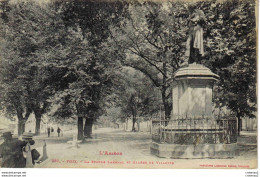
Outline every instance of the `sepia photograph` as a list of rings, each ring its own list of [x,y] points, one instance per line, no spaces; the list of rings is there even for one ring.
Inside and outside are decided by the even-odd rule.
[[[258,132],[257,91],[257,47],[258,1],[254,0],[42,0],[0,0],[0,155],[0,167],[5,169],[24,168],[86,168],[151,169],[258,169],[257,136]],[[17,171],[17,175],[24,175]]]

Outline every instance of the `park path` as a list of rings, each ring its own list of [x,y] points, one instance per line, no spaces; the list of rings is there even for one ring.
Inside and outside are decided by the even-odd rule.
[[[151,136],[149,132],[146,133],[142,132],[126,132],[122,130],[118,129],[102,128],[103,129],[93,130],[93,139],[87,139],[87,142],[84,144],[79,144],[79,148],[72,147],[66,142],[72,140],[73,134],[77,132],[72,132],[65,134],[61,137],[53,136],[49,138],[45,138],[42,136],[35,138],[37,146],[37,148],[40,152],[42,151],[43,139],[45,139],[47,144],[47,148],[49,160],[57,159],[61,161],[74,160],[90,160],[97,161],[112,160],[116,161],[137,160],[141,161],[150,160],[158,160],[158,158],[150,154],[150,150]],[[119,155],[106,155],[110,153],[115,153]],[[51,163],[47,163],[47,166],[51,165]],[[69,165],[66,162],[65,166]],[[56,166],[60,164],[54,164]],[[45,165],[41,167],[45,167]]]
[[[79,148],[73,147],[66,142],[71,140],[75,131],[67,132],[61,137],[54,136],[47,138],[43,135],[35,138],[38,150],[42,152],[43,139],[45,139],[47,144],[47,151],[49,159],[36,167],[50,168],[55,167],[62,168],[69,167],[98,168],[102,167],[117,168],[184,168],[188,166],[192,168],[201,168],[200,164],[205,161],[214,165],[219,165],[223,164],[230,165],[245,165],[252,164],[252,160],[256,158],[256,133],[241,132],[243,133],[239,138],[238,147],[240,151],[240,155],[231,159],[204,159],[206,160],[198,159],[173,159],[159,158],[150,154],[151,135],[147,132],[126,132],[120,129],[101,128],[93,131],[93,139],[88,139],[86,144],[80,144]],[[115,153],[119,155],[105,155],[110,153]],[[145,164],[145,162],[153,162],[156,164]],[[126,164],[127,161],[132,164]],[[174,165],[170,165],[170,163],[174,163]],[[162,163],[168,163],[166,165]]]

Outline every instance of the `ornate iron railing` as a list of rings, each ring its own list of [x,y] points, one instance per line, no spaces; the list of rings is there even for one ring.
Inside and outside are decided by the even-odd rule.
[[[228,144],[237,142],[237,119],[233,117],[231,118],[220,118],[216,119],[210,118],[185,118],[181,119],[161,120],[152,120],[152,141],[157,143],[180,144],[215,144],[219,143]]]

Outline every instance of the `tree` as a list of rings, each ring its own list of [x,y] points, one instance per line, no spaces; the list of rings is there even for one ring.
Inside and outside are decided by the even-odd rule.
[[[150,80],[147,79],[141,72],[131,68],[127,67],[128,68],[123,68],[121,72],[118,76],[118,82],[119,86],[116,87],[118,91],[115,91],[115,106],[121,108],[120,110],[121,114],[120,119],[128,119],[128,117],[132,117],[132,131],[138,131],[139,131],[139,124],[138,117],[150,117],[154,114],[157,113],[161,104],[159,90],[154,87],[153,86]],[[137,121],[138,125],[138,130],[136,130],[135,125]]]
[[[163,103],[164,106],[165,118],[169,120],[172,108],[171,97],[171,83],[173,80],[172,75],[180,66],[184,62],[184,58],[185,44],[186,39],[185,34],[188,29],[186,26],[187,21],[185,19],[189,14],[188,9],[182,3],[176,2],[159,3],[149,2],[145,2],[141,3],[134,3],[130,5],[128,9],[129,17],[125,19],[120,27],[115,27],[113,32],[114,38],[119,50],[123,50],[128,57],[122,60],[123,65],[132,67],[140,71],[144,74],[153,82],[154,86],[160,89]]]
[[[204,11],[207,18],[206,24],[207,32],[206,49],[209,54],[205,59],[205,63],[216,73],[220,76],[220,79],[215,90],[215,100],[219,108],[225,106],[228,108],[235,114],[238,119],[239,129],[238,133],[239,135],[241,124],[241,117],[248,116],[251,118],[255,117],[256,105],[256,29],[255,6],[255,1],[242,1],[234,0],[232,1],[225,1],[221,3],[211,2],[198,3],[197,5]]]
[[[2,56],[1,67],[2,101],[2,106],[5,107],[7,112],[12,114],[15,110],[18,118],[18,134],[21,135],[24,131],[25,122],[26,122],[30,114],[34,111],[36,101],[37,93],[43,93],[40,87],[38,77],[36,76],[37,68],[35,65],[35,60],[33,54],[37,49],[37,38],[35,35],[34,30],[38,32],[35,18],[41,15],[40,7],[32,3],[25,3],[11,4],[7,1],[2,2],[1,27],[2,41],[1,52]],[[32,91],[36,89],[38,91]]]
[[[32,2],[19,2],[12,4],[3,4],[2,23],[3,40],[6,42],[6,45],[2,45],[3,63],[6,67],[2,69],[3,75],[12,75],[8,72],[12,71],[9,67],[7,70],[8,65],[19,67],[19,71],[16,76],[20,81],[19,86],[21,91],[13,94],[20,94],[19,96],[24,97],[25,101],[21,102],[22,106],[26,110],[28,110],[28,116],[33,112],[36,118],[35,133],[36,135],[40,133],[40,124],[42,115],[47,112],[50,102],[48,102],[48,98],[54,95],[56,87],[61,79],[61,75],[65,72],[64,68],[57,68],[52,65],[49,65],[49,60],[58,58],[65,52],[60,50],[61,46],[64,42],[64,25],[61,18],[60,12],[56,10],[52,4],[40,4]],[[14,87],[13,82],[15,78],[8,80],[3,80],[1,81],[10,87]],[[24,124],[27,119],[22,119]],[[8,96],[8,93],[3,95]],[[7,92],[10,90],[4,90]],[[7,103],[2,105],[8,105]]]
[[[188,34],[188,18],[193,8],[198,8],[204,11],[207,21],[203,24],[206,54],[202,62],[220,76],[220,80],[216,88],[217,92],[216,99],[218,106],[226,106],[234,112],[239,119],[244,116],[254,117],[253,113],[256,109],[256,60],[255,2],[234,0],[221,2],[215,1],[206,1],[193,3],[179,2],[167,2],[163,3],[147,2],[136,2],[130,3],[114,1],[110,3],[90,1],[86,2],[75,0],[70,2],[58,1],[41,5],[31,2],[19,2],[12,4],[7,1],[1,2],[1,58],[0,75],[1,89],[1,107],[12,115],[16,114],[19,120],[20,133],[24,131],[24,124],[30,114],[34,113],[36,120],[36,133],[39,133],[39,124],[42,114],[47,111],[52,100],[59,105],[55,114],[58,118],[78,115],[78,136],[81,140],[85,131],[85,136],[90,136],[93,120],[97,119],[104,111],[102,107],[107,103],[107,95],[113,91],[117,75],[115,70],[123,66],[131,67],[143,73],[160,92],[166,119],[170,118],[172,106],[171,99],[171,84],[173,80],[173,74],[184,61],[185,44]],[[140,110],[143,106],[143,102],[147,95],[141,90],[142,86],[138,85],[138,90],[130,90],[125,100],[128,104],[127,112],[132,109],[135,117],[147,108]],[[83,126],[83,119],[89,120]]]
[[[20,73],[22,73],[23,72],[21,68],[18,68],[18,64],[16,63],[20,63],[19,67],[20,65],[22,68],[21,64],[14,55],[12,55],[13,59],[11,61],[11,59],[7,61],[5,57],[0,57],[2,58],[0,66],[1,67],[0,72],[0,83],[1,81],[0,90],[0,97],[1,109],[11,116],[16,115],[18,119],[18,135],[21,135],[25,130],[25,124],[27,120],[32,112],[28,100],[25,95],[26,94],[24,82],[22,81]],[[1,54],[10,54],[12,53],[5,52]],[[4,45],[4,43],[1,44]]]
[[[205,55],[201,63],[211,68],[213,72],[221,76],[216,88],[215,100],[217,101],[218,106],[226,106],[234,112],[238,118],[240,124],[242,116],[248,116],[252,117],[256,107],[256,47],[255,12],[255,2],[251,1],[241,1],[235,0],[221,2],[213,1],[204,1],[193,3],[178,2],[164,3],[154,3],[150,2],[138,3],[134,3],[129,6],[129,16],[122,24],[121,28],[114,29],[115,42],[119,49],[124,51],[128,55],[126,59],[121,62],[125,65],[132,67],[144,73],[153,83],[156,87],[160,88],[164,105],[165,115],[166,119],[170,117],[171,105],[170,98],[171,92],[170,85],[172,81],[172,75],[177,70],[184,60],[185,42],[187,38],[187,28],[188,18],[193,8],[200,9],[204,11],[206,18],[205,24],[203,26],[204,31]]]
[[[113,77],[113,71],[117,65],[116,59],[118,54],[115,51],[111,50],[108,44],[109,31],[108,27],[110,23],[117,23],[117,18],[113,18],[124,8],[120,8],[122,3],[118,2],[118,3],[107,4],[103,2],[92,2],[72,1],[64,3],[62,2],[56,4],[62,11],[62,18],[66,28],[67,34],[65,38],[67,42],[62,46],[62,50],[66,51],[60,61],[50,61],[56,67],[62,67],[66,69],[63,79],[67,79],[67,86],[59,90],[54,97],[58,99],[54,102],[59,104],[56,116],[64,115],[65,111],[67,116],[72,115],[77,115],[78,123],[78,139],[83,139],[83,136],[87,137],[91,137],[93,121],[99,117],[102,112],[102,107],[103,101],[110,90],[109,88]],[[85,124],[83,127],[83,121],[85,118]]]
[[[92,122],[94,120],[99,117],[102,111],[101,107],[104,97],[109,93],[109,89],[110,81],[114,66],[112,61],[110,62],[108,61],[110,58],[104,56],[106,51],[104,47],[102,51],[100,50],[94,49],[89,45],[85,39],[81,38],[81,31],[72,31],[74,35],[70,34],[68,42],[68,52],[66,56],[59,62],[53,61],[49,61],[56,63],[55,65],[67,69],[63,76],[63,80],[66,80],[67,86],[58,90],[55,95],[51,102],[58,104],[58,108],[54,115],[65,118],[73,115],[77,115],[78,123],[78,139],[83,139],[83,135],[87,136],[91,136]],[[83,119],[89,119],[85,121],[85,126],[83,126]],[[91,127],[88,127],[88,122],[91,126]]]

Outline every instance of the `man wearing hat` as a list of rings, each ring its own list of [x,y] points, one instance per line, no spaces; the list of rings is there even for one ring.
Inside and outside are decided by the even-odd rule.
[[[1,136],[4,138],[4,142],[0,145],[0,156],[2,159],[1,167],[4,168],[24,168],[26,165],[26,161],[24,157],[23,156],[23,148],[26,146],[27,142],[18,140],[17,138],[13,138],[11,132],[6,132]],[[35,142],[30,142],[33,143]]]
[[[32,140],[33,136],[33,134],[29,132],[30,133],[25,132],[22,137],[23,141],[27,142],[26,146],[23,149],[23,154],[26,159],[26,167],[29,167],[30,168],[34,166],[36,160],[38,160],[40,156],[40,154],[37,150],[32,148],[33,147],[29,146],[34,144],[34,140]]]

